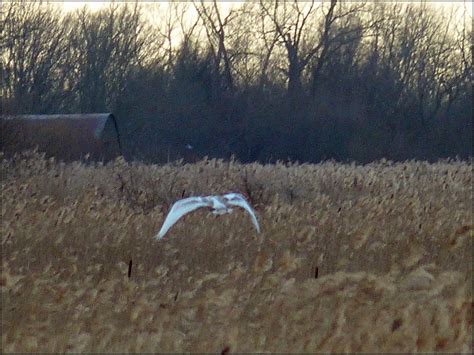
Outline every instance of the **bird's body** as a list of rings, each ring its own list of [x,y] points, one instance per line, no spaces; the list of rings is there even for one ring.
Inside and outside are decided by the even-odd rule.
[[[233,206],[240,207],[246,210],[250,215],[257,232],[260,232],[260,228],[256,218],[255,213],[243,196],[238,193],[228,193],[230,194],[211,196],[203,196],[191,197],[179,200],[173,205],[165,220],[161,229],[154,239],[162,239],[169,229],[183,216],[199,208],[206,207],[210,209],[213,214],[217,215],[221,215],[233,212]]]

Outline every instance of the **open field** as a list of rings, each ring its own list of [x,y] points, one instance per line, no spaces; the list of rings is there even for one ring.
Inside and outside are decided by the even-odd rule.
[[[419,162],[396,163],[380,162],[362,166],[328,162],[317,165],[251,165],[209,160],[190,165],[171,164],[162,167],[116,161],[106,165],[60,164],[30,153],[2,162],[2,277],[2,352],[92,352],[226,351],[235,352],[268,351],[290,352],[341,351],[409,352],[413,351],[472,352],[472,275],[472,170],[469,162],[445,161],[434,164]],[[236,190],[246,194],[256,209],[263,233],[258,236],[244,211],[218,217],[201,210],[183,218],[160,243],[152,240],[172,202],[184,196],[222,193]],[[132,259],[132,276],[126,275]]]

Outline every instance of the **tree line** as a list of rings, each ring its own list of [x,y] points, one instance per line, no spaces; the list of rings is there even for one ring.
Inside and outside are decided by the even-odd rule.
[[[7,2],[2,5],[2,110],[4,114],[113,112],[117,116],[126,157],[155,162],[185,157],[195,159],[205,156],[224,158],[235,157],[243,162],[254,161],[269,162],[286,159],[313,162],[329,159],[366,162],[382,158],[397,160],[472,156],[472,18],[450,9],[441,10],[428,5],[385,2],[342,2],[335,0],[320,2],[273,1],[259,0],[224,9],[217,1],[171,2],[165,6],[134,3],[111,3],[95,12],[85,7],[71,13],[64,13],[52,4],[37,2]]]

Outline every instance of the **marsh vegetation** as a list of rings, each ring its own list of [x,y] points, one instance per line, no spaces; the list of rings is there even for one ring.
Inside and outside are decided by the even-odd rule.
[[[472,352],[472,175],[470,163],[451,160],[431,164],[415,161],[396,163],[381,161],[365,165],[335,163],[259,165],[208,159],[192,164],[145,165],[117,160],[109,164],[59,163],[30,152],[2,161],[2,346],[4,352],[88,352],[229,351],[233,352],[286,351]],[[263,233],[256,234],[244,211],[216,218],[203,211],[184,217],[160,243],[153,240],[172,201],[184,196],[221,193],[236,190],[245,194],[256,209]]]

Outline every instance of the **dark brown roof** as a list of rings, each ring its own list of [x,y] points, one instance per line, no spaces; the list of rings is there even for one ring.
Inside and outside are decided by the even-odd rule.
[[[122,150],[116,118],[112,113],[99,113],[95,114],[70,114],[2,116],[2,150],[7,153],[38,147],[38,150],[46,152],[48,156],[55,156],[60,159],[67,160],[79,159],[88,153],[92,159],[111,159],[122,154]]]

